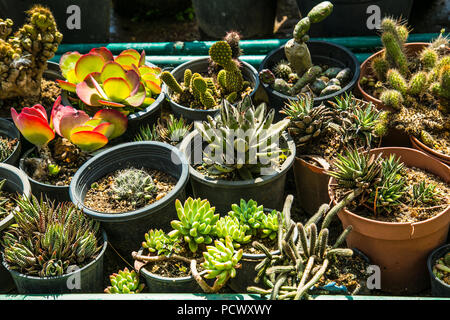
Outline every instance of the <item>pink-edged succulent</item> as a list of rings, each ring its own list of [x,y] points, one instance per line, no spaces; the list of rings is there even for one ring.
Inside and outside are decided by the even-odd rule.
[[[88,152],[94,151],[106,145],[108,141],[121,135],[127,130],[127,118],[121,112],[111,109],[103,109],[97,112],[92,118],[86,113],[69,106],[65,106],[61,104],[61,97],[58,97],[54,104],[51,114],[50,123],[49,123],[45,109],[41,106],[37,105],[31,108],[24,108],[19,115],[13,107],[11,110],[12,117],[16,126],[26,139],[40,148],[45,145],[55,138],[55,133],[67,139],[83,151]]]
[[[89,53],[83,55],[78,52],[69,52],[63,55],[60,60],[60,66],[62,73],[66,80],[58,80],[60,87],[65,90],[76,93],[79,99],[87,105],[97,107],[123,108],[127,106],[137,108],[146,107],[155,101],[154,97],[161,92],[161,81],[158,77],[162,70],[157,67],[150,67],[145,64],[145,50],[140,55],[135,49],[128,49],[123,51],[116,57],[105,47],[91,49]],[[125,114],[130,112],[123,109],[118,109]]]

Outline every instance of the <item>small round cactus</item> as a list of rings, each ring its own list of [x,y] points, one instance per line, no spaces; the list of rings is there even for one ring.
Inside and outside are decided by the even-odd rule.
[[[129,168],[118,172],[114,177],[111,188],[114,198],[118,200],[128,200],[134,207],[145,205],[146,202],[152,198],[152,193],[155,193],[156,187],[150,174],[141,169]]]
[[[292,70],[287,61],[283,60],[279,61],[281,62],[278,62],[274,69],[275,75],[284,79],[289,79],[289,76],[292,72]]]
[[[411,78],[408,84],[408,93],[412,95],[419,95],[423,93],[427,90],[428,79],[427,78],[427,73],[423,71],[414,74]]]
[[[401,93],[399,91],[395,90],[386,90],[381,94],[380,99],[384,105],[399,110],[403,101],[403,97]]]
[[[113,273],[110,277],[111,286],[108,286],[104,291],[105,293],[112,294],[132,294],[139,293],[145,288],[145,284],[139,284],[139,277],[134,270],[130,271],[126,268],[121,270],[117,273]]]
[[[390,69],[387,73],[387,81],[392,88],[398,91],[403,95],[406,93],[407,89],[407,84],[405,79],[400,72],[396,69]]]

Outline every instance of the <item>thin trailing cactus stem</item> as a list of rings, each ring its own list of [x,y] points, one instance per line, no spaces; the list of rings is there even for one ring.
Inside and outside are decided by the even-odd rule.
[[[332,247],[332,249],[338,248],[345,240],[349,233],[352,231],[353,228],[350,224],[341,234],[338,238],[335,243]]]
[[[325,259],[321,267],[318,271],[311,279],[311,280],[302,287],[299,286],[299,289],[295,295],[294,300],[298,300],[302,298],[302,297],[306,292],[308,290],[320,279],[325,272],[328,266],[329,260]]]
[[[363,192],[363,188],[360,188],[353,190],[343,199],[329,210],[329,211],[325,217],[322,224],[322,229],[328,228],[328,227],[335,215],[339,212]]]
[[[329,209],[329,205],[325,203],[321,205],[316,213],[309,219],[305,225],[305,227],[309,227],[312,223],[317,224],[318,222]]]
[[[271,296],[270,298],[271,300],[275,300],[278,295],[279,291],[281,287],[285,282],[287,278],[287,275],[285,274],[280,274],[272,290]]]

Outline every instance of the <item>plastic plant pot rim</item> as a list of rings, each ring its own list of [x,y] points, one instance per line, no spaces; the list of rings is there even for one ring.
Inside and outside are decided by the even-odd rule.
[[[450,285],[446,283],[440,279],[436,277],[432,270],[433,270],[433,265],[438,259],[442,258],[445,253],[441,256],[436,256],[437,252],[442,250],[443,249],[448,249],[445,251],[450,252],[450,243],[443,245],[436,248],[430,253],[427,259],[427,266],[430,276],[431,277],[442,285],[450,289]]]
[[[179,283],[193,280],[193,276],[192,275],[190,276],[174,278],[165,277],[152,273],[145,269],[145,266],[142,266],[139,271],[139,273],[141,273],[146,277],[153,278],[157,280],[157,281],[166,282],[179,282]],[[202,276],[206,274],[207,272],[208,271],[204,270],[198,273],[200,274],[198,275]],[[144,249],[142,246],[138,252],[139,255],[142,255]]]
[[[219,185],[221,187],[233,188],[237,186],[243,187],[246,186],[250,187],[256,184],[261,185],[267,184],[281,176],[287,173],[287,172],[292,166],[294,162],[296,151],[295,143],[292,138],[287,132],[283,132],[282,136],[287,144],[288,147],[291,153],[284,162],[281,167],[281,170],[271,175],[265,175],[254,179],[234,181],[230,181],[213,179],[207,177],[196,170],[193,166],[189,164],[189,171],[192,178],[205,184],[213,186]],[[192,139],[199,133],[194,129],[190,134],[185,137],[180,146],[180,150],[186,155],[186,149]]]
[[[18,176],[22,183],[23,189],[22,195],[29,197],[31,194],[31,186],[27,175],[21,170],[16,167],[13,166],[5,163],[0,163],[0,169],[4,168],[10,171],[14,174]],[[0,231],[4,229],[10,225],[14,218],[14,217],[13,213],[11,213],[1,220],[0,221]]]
[[[162,91],[166,96],[168,100],[179,108],[186,111],[191,111],[195,110],[199,112],[209,114],[213,116],[215,114],[220,110],[218,108],[211,110],[198,110],[183,106],[173,101],[170,96],[169,89],[164,82],[162,86]],[[240,61],[243,67],[248,69],[255,74],[255,82],[254,87],[249,96],[253,96],[256,92],[258,88],[260,83],[258,73],[254,67],[248,63],[244,61]],[[190,64],[198,62],[208,61],[210,59],[203,57],[199,58],[193,59],[182,64],[178,66],[171,71],[172,74],[180,70],[183,70],[188,68]]]
[[[3,133],[2,134],[7,136],[8,138],[13,139],[17,139],[17,142],[13,150],[9,156],[0,163],[4,163],[8,162],[18,150],[21,146],[22,143],[20,139],[20,133],[13,123],[10,121],[4,118],[0,118],[0,126],[0,130],[4,129]],[[12,132],[8,132],[11,128]]]
[[[69,196],[72,202],[80,208],[87,215],[99,221],[106,222],[117,222],[128,221],[140,218],[142,214],[153,211],[152,209],[159,207],[175,199],[177,192],[185,187],[188,182],[189,174],[189,169],[185,157],[177,148],[165,143],[153,141],[145,141],[143,142],[132,142],[120,144],[104,151],[91,158],[80,167],[72,179],[69,189]],[[166,148],[171,151],[172,157],[176,155],[180,161],[182,168],[181,175],[173,189],[165,196],[161,199],[149,205],[130,212],[120,213],[104,213],[92,210],[84,206],[84,198],[82,201],[77,196],[76,192],[74,192],[75,186],[80,178],[82,172],[89,170],[89,166],[94,162],[110,153],[120,149],[132,148],[136,146],[144,147],[147,146],[156,146]]]
[[[337,49],[341,50],[347,53],[349,57],[351,57],[353,63],[356,67],[353,77],[349,81],[345,87],[338,91],[325,96],[313,98],[315,103],[319,103],[324,102],[342,94],[347,91],[348,91],[358,83],[359,83],[360,73],[360,65],[358,60],[354,54],[348,49],[344,46],[329,42],[325,41],[317,40],[312,40],[307,42],[310,43],[324,44],[331,47],[330,50]],[[298,98],[294,96],[285,95],[275,90],[270,86],[268,84],[261,82],[265,89],[272,93],[274,95],[282,99],[289,100],[298,100]],[[269,60],[274,53],[280,50],[284,50],[285,44],[268,53],[266,57],[262,61],[260,65],[259,71],[263,70],[263,66],[265,65],[267,60]],[[312,59],[314,57],[312,54]]]
[[[363,217],[350,211],[346,207],[341,210],[346,213],[345,214],[362,221],[366,223],[376,225],[381,227],[384,226],[397,226],[395,227],[409,226],[413,228],[433,221],[440,218],[448,209],[450,207],[450,203],[448,206],[444,208],[442,211],[431,218],[422,221],[416,222],[388,222],[380,221]],[[444,166],[449,167],[444,164],[438,160],[423,152],[416,149],[407,148],[403,147],[385,147],[381,148],[372,149],[371,151],[377,151],[382,148],[385,154],[395,154],[394,152],[390,153],[390,151],[398,149],[411,151],[420,153],[428,157],[434,161],[438,162]],[[328,188],[329,195],[333,202],[333,205],[337,203],[334,196],[334,192],[330,186],[335,184],[336,181],[334,177],[330,177]]]
[[[28,179],[34,183],[40,186],[44,186],[54,188],[57,190],[68,190],[69,186],[67,185],[63,186],[59,186],[48,184],[43,183],[36,180],[29,176],[26,172],[24,164],[24,160],[36,149],[36,147],[32,147],[32,148],[25,152],[22,156],[19,161],[19,168],[26,174]]]
[[[26,275],[14,270],[9,269],[9,264],[5,261],[3,252],[2,255],[2,263],[5,268],[11,273],[18,277],[25,278],[25,279],[42,280],[46,280],[61,279],[69,277],[75,273],[80,273],[84,270],[88,268],[97,262],[100,258],[104,256],[107,246],[108,242],[107,241],[107,236],[105,231],[101,229],[101,233],[103,238],[103,242],[102,249],[93,260],[81,268],[72,272],[60,276],[50,277],[39,277]]]

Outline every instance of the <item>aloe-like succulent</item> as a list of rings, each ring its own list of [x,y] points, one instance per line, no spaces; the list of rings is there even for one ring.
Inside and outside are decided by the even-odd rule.
[[[220,218],[217,222],[215,226],[215,237],[219,238],[219,240],[223,242],[226,237],[229,236],[233,243],[233,245],[237,250],[243,244],[245,244],[251,241],[251,235],[247,233],[249,226],[245,224],[241,224],[237,217],[233,217],[228,215]]]
[[[160,137],[161,141],[174,145],[175,145],[183,140],[185,136],[189,133],[192,128],[193,124],[188,124],[182,116],[178,119],[174,117],[171,113],[168,118],[161,122],[161,117],[158,121],[158,124],[155,129],[158,136]]]
[[[172,220],[171,225],[174,230],[169,233],[169,236],[174,238],[181,237],[188,245],[190,250],[195,253],[197,250],[199,245],[212,243],[215,225],[219,219],[219,214],[214,214],[215,210],[215,207],[211,207],[209,202],[205,199],[203,200],[199,198],[194,200],[190,196],[182,206],[180,199],[175,201],[175,206],[179,220]]]
[[[18,271],[27,275],[43,277],[52,276],[59,276],[65,274],[69,265],[84,265],[95,257],[101,249],[98,238],[99,222],[96,222],[85,215],[75,205],[67,203],[55,204],[42,199],[38,201],[34,196],[30,198],[19,196],[17,203],[19,209],[13,212],[16,223],[5,232],[2,242],[4,257],[10,268]]]
[[[252,103],[251,98],[247,96],[235,106],[224,100],[219,115],[215,118],[208,116],[207,121],[195,122],[194,126],[208,144],[203,160],[205,169],[212,175],[229,174],[241,179],[251,179],[255,176],[260,175],[263,168],[269,168],[279,165],[283,151],[278,142],[281,135],[288,125],[290,120],[285,119],[276,123],[273,123],[275,109],[271,109],[267,114],[267,105],[263,102],[255,108]]]
[[[147,249],[150,253],[155,253],[159,256],[163,255],[166,256],[170,256],[173,252],[177,252],[180,248],[180,242],[178,238],[169,237],[163,230],[152,229],[147,233],[145,235],[145,240],[142,244],[142,247]]]
[[[129,168],[127,169],[121,170],[115,174],[111,188],[114,199],[129,201],[134,207],[142,207],[146,202],[152,198],[156,188],[152,176],[142,169]]]
[[[133,294],[142,292],[146,284],[139,284],[139,277],[135,271],[136,270],[129,271],[128,267],[124,269],[110,275],[110,281],[111,285],[106,288],[103,292],[110,294]]]
[[[3,189],[4,186],[6,182],[6,179],[2,179],[4,180],[0,180],[0,221],[8,212],[6,206],[8,199],[5,195]]]
[[[214,246],[207,246],[205,252],[202,253],[205,260],[201,265],[207,271],[206,279],[212,279],[216,278],[215,286],[223,286],[230,278],[234,278],[236,275],[236,270],[239,266],[239,262],[243,254],[242,248],[235,252],[231,238],[227,235],[224,242],[217,240],[214,241]]]
[[[416,205],[416,203],[427,204],[431,204],[435,203],[438,199],[442,197],[441,193],[437,190],[436,189],[436,185],[431,183],[427,185],[425,181],[422,181],[412,186],[412,190],[413,200]]]

